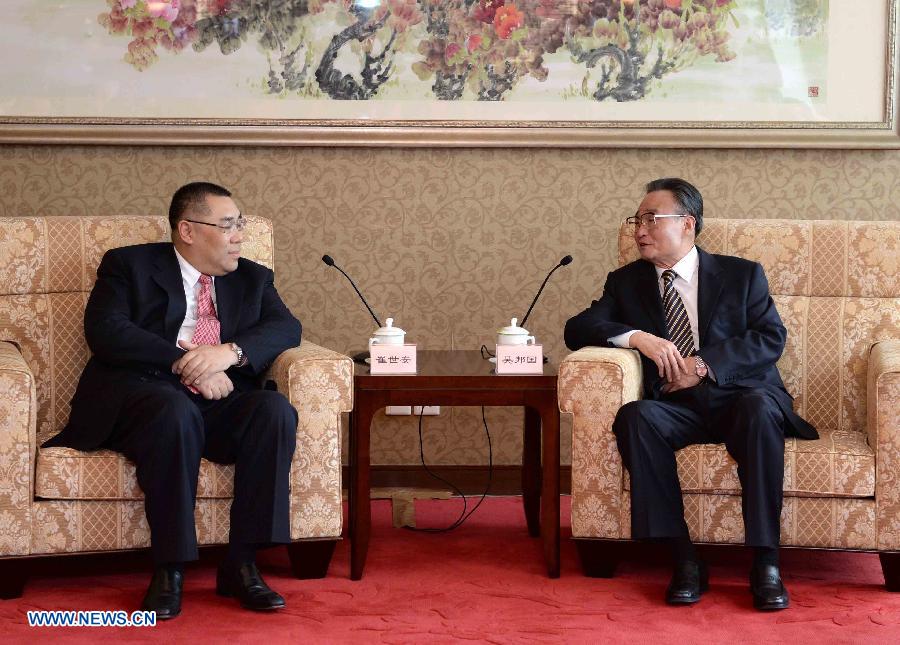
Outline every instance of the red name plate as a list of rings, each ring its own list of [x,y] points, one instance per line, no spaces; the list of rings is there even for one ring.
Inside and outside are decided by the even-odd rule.
[[[496,345],[496,374],[543,374],[543,358],[542,345]]]
[[[416,365],[416,344],[397,345],[373,344],[369,346],[370,358],[370,373],[374,375],[415,374],[417,370]]]

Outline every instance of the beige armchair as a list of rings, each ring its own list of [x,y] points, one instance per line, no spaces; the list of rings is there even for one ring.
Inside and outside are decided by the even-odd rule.
[[[65,448],[40,449],[41,444],[60,430],[68,418],[71,397],[89,353],[83,334],[83,312],[102,254],[111,247],[169,239],[168,221],[162,217],[33,217],[0,219],[0,598],[20,596],[28,568],[28,556],[135,549],[149,546],[149,531],[133,464],[112,451],[81,452]],[[291,472],[291,563],[297,577],[324,577],[342,528],[340,415],[352,408],[352,364],[349,358],[305,341],[276,359],[268,375],[298,410],[297,445]],[[234,467],[202,461],[195,514],[199,544],[227,543]],[[273,267],[273,234],[271,221],[250,217],[244,250],[244,256]]]
[[[782,545],[879,552],[888,588],[900,591],[900,229],[899,222],[760,220],[706,220],[698,244],[709,252],[736,255],[759,261],[764,266],[775,302],[788,331],[787,345],[778,366],[798,412],[818,428],[820,440],[786,439],[784,497],[781,533]],[[574,415],[572,451],[572,527],[586,575],[611,576],[614,570],[618,541],[630,539],[630,484],[621,462],[611,427],[618,408],[641,395],[641,365],[634,350],[588,347],[569,355],[561,364],[559,383],[560,410]],[[697,445],[680,450],[677,459],[687,521],[693,540],[703,543],[743,543],[744,535],[737,468],[722,445]],[[622,265],[639,257],[631,237],[623,228],[619,238],[619,260]]]

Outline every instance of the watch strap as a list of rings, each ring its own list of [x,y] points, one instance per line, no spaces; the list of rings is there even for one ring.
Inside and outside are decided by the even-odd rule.
[[[238,367],[242,367],[247,364],[248,360],[241,347],[232,341],[231,348],[236,354],[238,358],[236,365]]]
[[[694,355],[695,363],[695,374],[703,380],[705,380],[708,376],[708,366],[704,360],[700,355],[696,354]]]

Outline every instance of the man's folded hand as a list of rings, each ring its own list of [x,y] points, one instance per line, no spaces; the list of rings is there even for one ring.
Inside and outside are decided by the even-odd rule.
[[[201,379],[193,385],[206,400],[217,400],[225,398],[233,391],[234,387],[232,382],[228,376],[223,372],[216,372],[208,376]]]
[[[669,393],[688,388],[698,385],[702,379],[696,373],[696,362],[693,356],[684,359],[685,371],[680,373],[676,379],[668,380],[666,384],[662,386],[661,391],[665,393]]]
[[[208,345],[199,345],[183,340],[178,342],[179,346],[186,350],[185,354],[172,364],[172,372],[180,376],[183,384],[196,386],[199,381],[217,372],[223,372],[237,362],[237,356],[230,344]]]
[[[686,373],[685,361],[675,344],[668,340],[642,331],[639,331],[631,335],[629,341],[630,345],[656,364],[659,372],[659,376],[670,382],[674,382],[682,375]]]

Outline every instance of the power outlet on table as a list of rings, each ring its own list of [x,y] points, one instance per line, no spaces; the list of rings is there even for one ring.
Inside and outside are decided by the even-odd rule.
[[[432,416],[440,414],[440,406],[424,406],[424,412],[422,412],[423,406],[386,406],[386,414],[394,416],[397,415],[413,415],[418,416],[422,414],[425,416]]]

